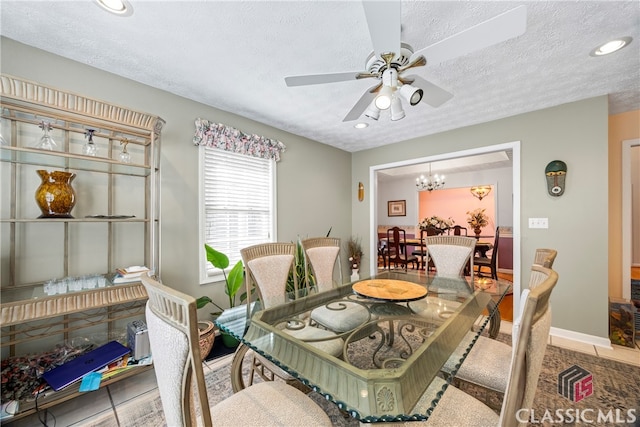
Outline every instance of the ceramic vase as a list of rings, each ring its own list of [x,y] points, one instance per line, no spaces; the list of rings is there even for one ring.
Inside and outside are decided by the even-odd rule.
[[[75,196],[75,192],[71,184],[76,175],[73,173],[62,171],[55,171],[49,172],[45,170],[36,170],[42,181],[35,194],[36,201],[42,213],[38,218],[72,218],[71,213],[76,201]]]
[[[476,236],[480,236],[481,232],[481,227],[477,226],[475,227],[474,228],[474,232]]]

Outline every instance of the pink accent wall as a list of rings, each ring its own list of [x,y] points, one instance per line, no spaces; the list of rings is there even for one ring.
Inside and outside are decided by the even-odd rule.
[[[494,196],[495,192],[492,185],[492,190],[489,195],[480,200],[470,193],[470,187],[436,190],[429,192],[427,191],[419,192],[419,221],[430,216],[436,215],[446,219],[450,217],[454,220],[456,225],[460,225],[467,228],[468,234],[472,236],[474,235],[467,222],[467,212],[480,208],[486,209],[485,212],[489,218],[489,224],[482,230],[482,235],[494,235],[497,224],[495,222],[495,201]]]

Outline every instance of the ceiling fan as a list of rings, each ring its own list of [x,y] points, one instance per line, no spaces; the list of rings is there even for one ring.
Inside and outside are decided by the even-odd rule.
[[[519,6],[429,46],[415,51],[408,44],[401,42],[401,25],[400,0],[396,1],[362,1],[374,50],[366,60],[365,71],[307,75],[285,77],[285,82],[288,87],[322,84],[370,78],[380,80],[377,84],[366,91],[344,118],[343,122],[356,120],[364,113],[367,117],[377,120],[381,110],[391,109],[391,120],[398,120],[404,118],[405,114],[402,108],[401,98],[413,106],[422,101],[433,107],[438,107],[453,97],[451,93],[416,75],[403,75],[407,70],[429,64],[436,64],[483,49],[523,34],[526,30],[526,6]]]

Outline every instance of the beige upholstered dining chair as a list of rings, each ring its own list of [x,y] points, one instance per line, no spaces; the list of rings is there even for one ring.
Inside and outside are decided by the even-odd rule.
[[[303,239],[301,243],[305,257],[307,281],[309,284],[309,271],[313,274],[319,292],[329,291],[334,288],[336,281],[334,280],[336,264],[338,268],[339,285],[342,281],[340,255],[340,239],[329,237]],[[370,319],[370,312],[363,306],[345,298],[341,301],[316,308],[311,313],[311,319],[329,330],[339,333],[350,331],[363,324]]]
[[[508,364],[502,367],[507,373],[507,385],[499,415],[492,409],[480,401],[451,385],[446,390],[428,420],[424,422],[411,421],[403,424],[408,427],[425,426],[477,426],[481,427],[492,426],[527,426],[529,411],[517,412],[522,409],[531,411],[544,356],[551,323],[550,296],[559,276],[552,270],[548,269],[547,279],[532,290],[524,295],[521,316],[521,328],[514,346],[513,356]],[[468,363],[466,359],[462,366]]]
[[[199,338],[196,300],[144,275],[141,279],[149,297],[146,307],[146,320],[156,376],[167,426],[194,426],[199,424],[208,427],[214,424],[222,426],[309,425],[331,425],[330,420],[324,411],[302,392],[282,382],[263,382],[247,388],[210,408],[199,348]],[[202,423],[197,423],[198,413]]]
[[[538,248],[536,251],[533,264],[540,265],[546,268],[552,268],[557,255],[557,251],[553,249]]]
[[[436,276],[447,277],[461,277],[465,275],[465,268],[469,262],[470,264],[469,272],[471,276],[471,281],[473,284],[473,257],[475,250],[476,239],[471,237],[447,235],[425,237],[427,250],[434,263],[436,270]]]
[[[336,282],[335,277],[338,276],[337,284],[342,284],[342,273],[341,260],[339,255],[341,242],[340,238],[326,237],[318,237],[301,240],[301,245],[303,249],[305,258],[305,264],[309,267],[305,269],[305,275],[308,283],[310,283],[309,276],[309,271],[313,276],[319,292],[327,291],[333,288]]]
[[[490,397],[503,395],[507,387],[508,375],[506,368],[509,364],[512,357],[516,342],[519,338],[519,332],[522,327],[522,313],[513,321],[512,340],[512,345],[482,336],[477,341],[456,374],[456,381],[462,381],[482,387],[487,390],[489,397],[487,403],[496,402]],[[557,273],[550,269],[533,264],[531,270],[529,288],[523,291],[521,308],[524,308],[524,302],[526,294],[550,281],[557,281]],[[454,368],[454,363],[448,362],[443,369],[444,374],[450,374]],[[461,354],[464,350],[460,345],[454,354]]]
[[[252,288],[255,284],[263,310],[287,302],[289,297],[286,290],[288,277],[292,273],[296,298],[298,287],[294,263],[296,247],[295,243],[264,243],[241,249],[241,254],[245,267],[246,275],[247,295],[250,295]],[[285,331],[301,339],[318,340],[308,344],[337,357],[342,354],[342,348],[344,341],[331,331],[307,325],[306,327],[299,329],[298,328]]]

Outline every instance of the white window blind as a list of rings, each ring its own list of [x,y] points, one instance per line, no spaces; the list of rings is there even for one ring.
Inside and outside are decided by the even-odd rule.
[[[251,245],[272,241],[274,234],[274,204],[275,161],[205,147],[204,160],[201,173],[203,186],[204,214],[203,229],[201,235],[209,246],[227,255],[232,266],[241,259],[240,250]],[[207,262],[205,257],[205,278],[217,275],[220,271]]]

